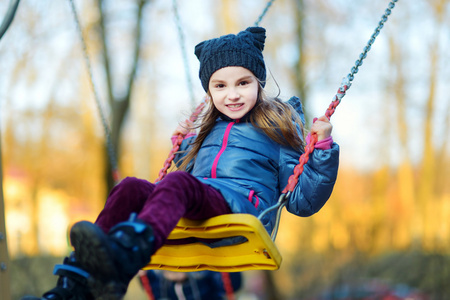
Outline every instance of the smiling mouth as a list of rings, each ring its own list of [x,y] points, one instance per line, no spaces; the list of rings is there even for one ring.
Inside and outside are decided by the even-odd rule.
[[[231,104],[227,105],[228,108],[234,110],[232,109],[237,109],[243,106],[243,104]]]

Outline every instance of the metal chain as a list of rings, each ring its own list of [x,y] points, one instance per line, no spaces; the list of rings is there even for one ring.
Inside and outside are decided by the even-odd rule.
[[[260,16],[258,18],[254,25],[257,26],[259,26],[259,24],[265,16],[271,6],[275,0],[269,0]]]
[[[369,40],[367,44],[364,48],[362,53],[360,55],[358,60],[356,60],[355,65],[351,68],[351,72],[347,75],[347,78],[350,83],[352,82],[354,78],[354,74],[356,74],[357,73],[359,68],[362,64],[364,59],[366,58],[367,54],[370,50],[372,45],[375,41],[376,37],[379,35],[380,31],[383,27],[385,22],[388,20],[388,16],[391,14],[391,10],[395,7],[395,3],[399,0],[394,0],[389,3],[388,7],[385,11],[385,12],[382,16],[380,21],[374,32]]]
[[[178,9],[178,5],[177,0],[173,0],[172,3],[173,13],[174,11],[175,22],[177,26],[178,35],[181,49],[184,63],[186,78],[189,89],[191,101],[193,105],[195,102],[195,98],[192,81],[190,74],[190,70],[185,43],[185,39],[181,23],[180,15]],[[275,0],[269,0],[260,16],[258,18],[254,25],[259,27],[259,24],[262,20]]]
[[[185,40],[183,30],[181,24],[181,19],[178,10],[177,0],[173,0],[172,4],[175,20],[175,22],[177,26],[178,36],[183,58],[187,83],[190,94],[190,98],[192,106],[193,107],[195,103],[195,98],[192,81],[190,74],[190,69],[189,62],[185,45]]]
[[[87,45],[83,36],[80,23],[73,0],[69,0],[74,18],[76,23],[83,49],[83,53],[86,63],[89,75],[89,80],[94,93],[95,100],[102,123],[106,139],[108,152],[111,166],[112,166],[114,179],[117,183],[120,177],[118,172],[116,155],[112,144],[110,130],[105,117],[103,111],[93,79],[92,69],[87,49]],[[189,70],[190,70],[186,53],[185,42],[176,0],[173,0],[173,7],[182,53],[185,67],[185,71],[190,93],[192,103],[195,102],[191,79]],[[165,176],[173,160],[175,154],[178,150],[184,136],[179,135],[175,144],[169,154],[169,156],[166,160],[162,169],[160,170],[159,175],[155,182],[162,180]],[[255,23],[255,26],[258,26],[275,0],[269,0],[263,11]],[[203,101],[196,109],[189,119],[191,121],[195,121],[205,105]]]
[[[8,8],[3,20],[0,26],[0,39],[2,38],[5,33],[8,29],[12,22],[15,16],[19,3],[20,0],[14,0],[16,1],[11,1]]]
[[[272,232],[271,235],[272,240],[275,241],[279,225],[281,212],[283,208],[286,204],[291,194],[298,182],[298,179],[304,169],[304,165],[307,163],[317,141],[317,134],[310,135],[310,142],[305,147],[305,152],[300,156],[299,163],[294,169],[294,174],[289,177],[287,185],[280,196],[278,202],[261,213],[259,217],[261,219],[263,215],[277,209],[276,223]],[[364,50],[361,54],[359,59],[356,62],[354,67],[352,67],[351,71],[347,76],[343,78],[341,85],[338,90],[331,103],[327,109],[325,114],[329,120],[340,103],[346,92],[351,87],[351,82],[354,78],[354,74],[358,73],[358,68],[362,65],[362,61],[366,58],[367,54],[387,19],[398,0],[392,0],[389,4],[378,25]]]
[[[360,54],[359,58],[356,62],[354,67],[352,67],[351,71],[347,76],[343,78],[342,82],[333,100],[326,111],[325,114],[329,120],[331,116],[335,111],[336,107],[340,104],[342,98],[346,95],[346,91],[350,88],[351,82],[354,78],[354,74],[358,73],[358,68],[362,65],[362,61],[366,58],[367,54],[370,50],[373,43],[383,27],[396,3],[399,0],[394,0],[389,3],[387,8],[381,18],[381,20],[375,30],[368,42],[367,46],[364,47],[364,51]],[[310,143],[306,145],[305,152],[300,156],[299,163],[294,169],[294,174],[290,176],[288,183],[282,193],[284,194],[293,191],[298,182],[298,178],[303,171],[303,167],[307,162],[311,153],[313,152],[315,144],[317,141],[317,135],[311,135]],[[289,197],[285,197],[286,200]]]
[[[110,129],[105,117],[104,113],[93,78],[93,74],[87,48],[87,44],[84,38],[79,19],[75,5],[73,0],[69,0],[71,6],[71,10],[76,24],[82,46],[84,59],[87,67],[89,81],[93,92],[98,112],[100,116],[104,132],[106,139],[106,143],[110,164],[111,164],[113,180],[117,183],[120,179],[119,173],[118,171],[117,160],[111,138]]]
[[[193,104],[195,102],[193,93],[191,77],[190,77],[188,61],[186,53],[183,31],[181,27],[181,23],[176,0],[173,0],[173,8],[178,31],[179,38],[185,64],[185,70],[187,79],[191,94],[191,100]],[[183,140],[184,136],[180,134],[177,138],[168,156],[159,172],[158,177],[155,182],[161,181],[167,174],[167,172],[171,165],[177,151],[178,151],[181,144]],[[199,104],[188,120],[190,122],[195,122],[203,109],[205,105],[206,99],[203,102]],[[259,16],[257,21],[255,23],[255,27],[259,24],[275,0],[269,0],[261,15]]]

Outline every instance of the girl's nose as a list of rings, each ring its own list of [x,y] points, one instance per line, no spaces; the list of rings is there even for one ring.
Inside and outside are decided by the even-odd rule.
[[[231,88],[228,93],[228,96],[229,100],[238,100],[240,98],[240,94],[238,92],[235,88]]]

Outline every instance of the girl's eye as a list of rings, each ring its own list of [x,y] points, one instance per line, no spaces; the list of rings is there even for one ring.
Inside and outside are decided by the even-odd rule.
[[[217,83],[216,88],[223,88],[224,86],[224,84],[218,84]]]
[[[243,86],[243,85],[247,85],[248,83],[248,81],[241,81],[239,84]]]

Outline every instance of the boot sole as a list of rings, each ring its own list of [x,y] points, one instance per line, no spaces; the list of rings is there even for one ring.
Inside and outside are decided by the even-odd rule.
[[[120,277],[114,263],[114,258],[108,246],[109,241],[107,235],[99,227],[92,223],[86,221],[82,221],[75,224],[70,231],[70,237],[71,243],[75,250],[75,257],[82,267],[92,275],[88,282],[92,293],[99,299],[121,299],[126,290],[118,279]]]

